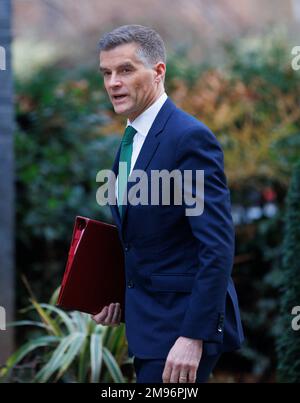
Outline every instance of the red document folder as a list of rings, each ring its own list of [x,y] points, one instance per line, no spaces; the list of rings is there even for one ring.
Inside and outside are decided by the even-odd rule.
[[[92,314],[99,313],[103,307],[112,303],[120,302],[122,315],[121,321],[124,322],[125,275],[124,266],[124,259],[122,246],[118,236],[117,228],[113,225],[83,217],[77,216],[75,222],[72,239],[69,251],[68,259],[59,294],[57,305],[62,308],[68,310],[76,310]]]

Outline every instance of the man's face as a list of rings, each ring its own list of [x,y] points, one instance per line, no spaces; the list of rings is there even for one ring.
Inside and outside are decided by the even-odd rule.
[[[116,113],[126,116],[132,121],[153,103],[160,94],[162,86],[162,79],[165,67],[163,63],[159,63],[152,67],[146,66],[136,53],[137,45],[133,43],[118,46],[110,50],[100,52],[100,69],[103,74],[105,87]]]

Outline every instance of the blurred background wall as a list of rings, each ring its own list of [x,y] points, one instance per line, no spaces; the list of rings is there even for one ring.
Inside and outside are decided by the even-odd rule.
[[[71,0],[13,0],[14,12],[14,33],[16,52],[16,62],[22,55],[22,68],[36,61],[48,60],[60,54],[82,62],[91,62],[95,57],[95,47],[101,34],[119,25],[134,23],[152,26],[160,32],[166,42],[169,51],[177,50],[183,48],[188,50],[187,57],[193,61],[218,60],[222,55],[221,43],[245,36],[254,41],[273,27],[286,32],[292,44],[299,37],[300,25],[300,6],[299,0],[220,0],[216,1],[204,0],[154,0],[150,2],[146,0],[129,0],[125,2],[121,0],[87,0],[83,2]]]

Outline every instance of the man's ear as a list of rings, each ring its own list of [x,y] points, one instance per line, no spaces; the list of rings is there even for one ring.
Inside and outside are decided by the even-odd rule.
[[[160,62],[155,65],[156,76],[155,81],[155,82],[160,83],[158,82],[163,81],[164,73],[165,75],[166,68],[165,64],[162,62]]]

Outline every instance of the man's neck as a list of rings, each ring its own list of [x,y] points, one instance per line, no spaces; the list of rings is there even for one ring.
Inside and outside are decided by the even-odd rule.
[[[163,86],[158,93],[156,95],[153,100],[151,100],[147,106],[137,115],[132,117],[128,117],[129,122],[131,123],[136,119],[149,108],[161,97],[161,95],[165,93],[165,90]]]

